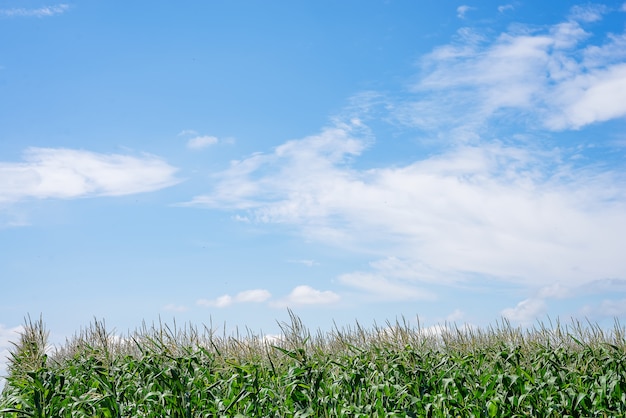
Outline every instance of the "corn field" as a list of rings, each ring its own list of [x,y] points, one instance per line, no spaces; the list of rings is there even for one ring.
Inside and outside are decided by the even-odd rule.
[[[96,321],[55,350],[48,350],[48,334],[42,320],[26,320],[23,333],[11,352],[5,386],[0,397],[0,416],[9,418],[28,417],[431,417],[626,417],[626,349],[625,330],[616,322],[613,331],[605,331],[590,323],[554,324],[537,326],[530,330],[513,327],[505,321],[486,329],[443,327],[437,332],[410,326],[404,321],[366,328],[359,325],[330,331],[311,333],[294,314],[289,323],[281,323],[282,335],[273,339],[251,334],[228,336],[205,326],[200,330],[194,326],[146,325],[124,337],[114,336],[101,321]]]

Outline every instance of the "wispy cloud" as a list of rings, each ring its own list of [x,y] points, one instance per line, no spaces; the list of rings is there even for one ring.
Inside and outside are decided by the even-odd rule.
[[[586,5],[577,5],[573,6],[570,12],[569,18],[573,20],[584,22],[593,22],[601,20],[603,17],[603,15],[609,12],[609,8],[605,5],[597,4],[588,4]]]
[[[457,17],[461,19],[464,19],[468,11],[476,9],[467,5],[462,5],[458,7],[457,6],[456,12],[457,10]]]
[[[504,4],[506,5],[501,5],[497,7],[498,12],[503,13],[510,10],[514,10],[515,8],[513,4]]]
[[[205,307],[211,307],[224,308],[232,305],[236,303],[259,303],[264,302],[271,298],[271,293],[264,289],[254,289],[243,291],[234,296],[226,294],[214,299],[200,299],[197,301],[197,305]]]
[[[329,129],[318,136],[288,143],[271,154],[258,154],[236,163],[227,171],[220,174],[214,191],[209,195],[198,196],[187,204],[201,206],[244,210],[252,221],[270,223],[287,223],[299,226],[307,237],[335,245],[377,252],[383,257],[373,265],[375,276],[392,277],[406,281],[435,283],[464,281],[473,274],[483,274],[512,282],[538,284],[557,279],[578,283],[596,277],[626,276],[626,266],[620,253],[626,231],[626,191],[616,186],[625,180],[620,172],[598,171],[592,168],[573,170],[567,156],[559,152],[508,146],[496,143],[461,147],[408,165],[359,171],[343,164],[346,157],[360,153],[367,145],[351,136],[349,130]],[[325,147],[333,145],[333,152]]]
[[[209,136],[205,135],[206,136],[197,136],[192,138],[188,140],[187,145],[188,148],[194,150],[200,150],[206,148],[210,146],[218,143],[218,138],[213,136]]]
[[[24,152],[24,162],[0,162],[0,202],[15,202],[23,199],[32,198],[42,199],[51,198],[67,199],[94,196],[118,196],[153,191],[173,185],[179,182],[174,176],[177,170],[159,158],[148,155],[138,157],[116,154],[103,154],[81,150],[50,148],[29,148]]]
[[[328,182],[333,182],[337,171],[333,165],[340,164],[348,158],[360,154],[366,145],[362,140],[352,136],[353,131],[358,130],[358,127],[343,125],[328,128],[318,135],[299,140],[290,141],[276,148],[273,154],[257,153],[247,158],[231,162],[230,168],[222,173],[216,174],[217,185],[210,195],[200,195],[181,205],[194,206],[246,209],[263,206],[257,199],[266,189],[270,195],[287,193],[295,196],[299,194],[299,190],[315,189],[325,187]],[[299,216],[299,211],[281,209],[282,213],[278,213],[273,209],[256,211],[257,220],[270,221],[274,218],[292,215]],[[278,171],[264,179],[250,180],[258,171],[270,167],[276,167]],[[305,183],[296,184],[296,179]],[[317,177],[309,176],[314,172]],[[296,175],[296,178],[290,178],[291,175]],[[323,173],[328,169],[328,174]]]
[[[70,6],[67,4],[57,4],[59,5],[40,7],[42,8],[20,8],[0,9],[0,17],[36,17],[38,18],[49,17],[62,14],[69,10]]]

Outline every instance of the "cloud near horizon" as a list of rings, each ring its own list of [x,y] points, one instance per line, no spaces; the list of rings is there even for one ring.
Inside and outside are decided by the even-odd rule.
[[[301,285],[294,288],[287,297],[271,303],[272,306],[279,308],[287,307],[288,308],[305,306],[310,305],[326,305],[336,303],[341,299],[339,295],[331,291],[321,291],[313,288],[307,285]]]
[[[570,289],[597,280],[626,277],[626,260],[620,250],[626,246],[626,177],[622,170],[600,165],[585,165],[585,152],[610,143],[574,144],[559,141],[563,133],[626,116],[626,34],[610,34],[598,44],[591,44],[584,23],[603,16],[597,8],[575,8],[566,21],[540,29],[518,25],[493,39],[469,29],[460,30],[456,42],[439,47],[421,60],[421,75],[399,99],[387,98],[386,113],[379,117],[421,132],[426,142],[438,137],[440,150],[404,164],[376,167],[359,167],[359,158],[384,146],[362,120],[337,121],[314,136],[288,141],[269,152],[260,152],[232,163],[228,169],[215,175],[212,192],[196,196],[184,205],[236,211],[240,218],[255,222],[293,225],[306,238],[372,256],[369,271],[347,272],[338,279],[341,284],[383,299],[436,299],[433,285],[478,285],[483,278],[528,289],[529,294],[558,283]],[[542,313],[546,299],[526,300],[504,312],[508,317],[519,320]],[[501,134],[505,125],[512,134]]]
[[[256,303],[269,302],[269,306],[277,308],[292,307],[311,305],[324,305],[338,302],[340,299],[339,295],[331,291],[321,291],[313,288],[307,285],[298,285],[286,297],[276,300],[271,300],[272,294],[268,291],[264,289],[255,289],[243,291],[234,296],[227,294],[221,296],[214,299],[200,299],[195,303],[199,306],[206,307],[226,308],[238,303]]]
[[[199,299],[196,303],[198,306],[224,308],[232,305],[236,303],[259,303],[264,302],[271,298],[271,293],[264,289],[253,289],[249,290],[243,291],[234,296],[226,294],[212,300],[204,299]]]

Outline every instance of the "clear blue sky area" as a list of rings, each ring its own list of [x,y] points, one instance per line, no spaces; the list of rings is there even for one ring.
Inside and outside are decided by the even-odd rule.
[[[447,322],[483,327],[503,318],[523,327],[550,318],[587,318],[604,326],[626,317],[626,2],[526,1],[242,1],[130,2],[99,0],[58,3],[24,0],[0,0],[0,353],[4,359],[25,315],[44,318],[57,344],[97,317],[120,333],[157,320],[246,327],[256,332],[275,333],[291,308],[310,328],[330,329],[334,324],[380,324],[402,317],[428,328]]]

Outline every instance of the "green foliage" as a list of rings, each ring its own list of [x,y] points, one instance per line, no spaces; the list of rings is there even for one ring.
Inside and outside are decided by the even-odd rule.
[[[388,324],[384,327],[346,329],[312,335],[293,314],[290,324],[282,324],[282,338],[271,341],[252,335],[241,337],[217,336],[210,328],[200,332],[189,325],[182,329],[162,325],[142,328],[126,338],[115,337],[98,321],[48,356],[46,352],[47,334],[41,321],[27,321],[20,341],[13,349],[6,386],[0,398],[0,415],[7,418],[28,417],[271,417],[514,417],[531,416],[554,417],[609,417],[626,416],[626,343],[623,330],[617,323],[613,333],[604,333],[594,325],[563,327],[559,324],[524,331],[504,323],[488,330],[444,328],[438,333],[410,327],[405,323]]]

